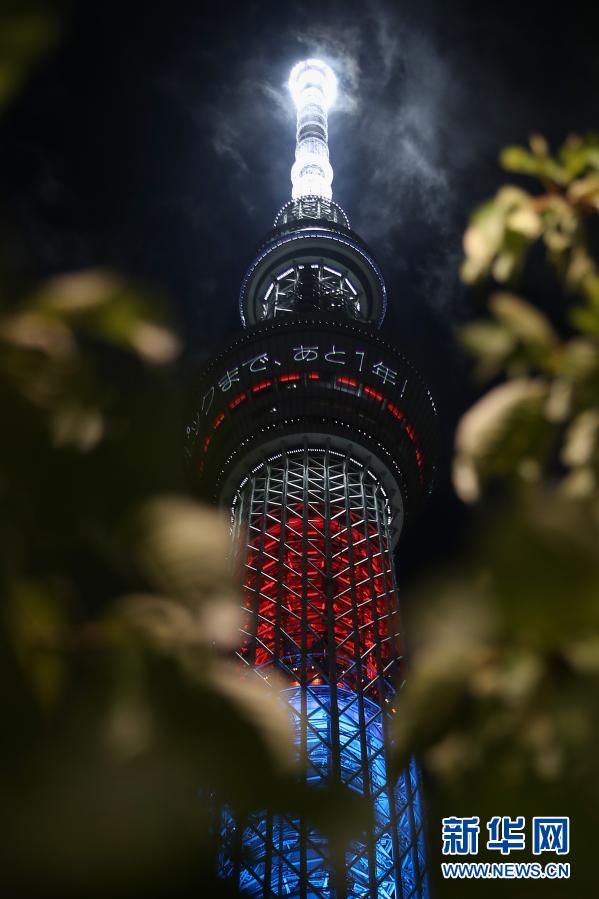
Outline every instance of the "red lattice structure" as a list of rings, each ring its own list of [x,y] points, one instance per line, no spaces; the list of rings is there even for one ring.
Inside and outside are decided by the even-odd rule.
[[[244,487],[244,501],[238,503],[239,526],[246,531],[243,586],[244,590],[246,618],[240,655],[252,667],[273,665],[288,673],[293,682],[311,682],[322,676],[354,689],[358,685],[369,690],[399,662],[397,608],[387,526],[387,500],[377,480],[361,464],[329,451],[301,451],[276,458],[257,471]]]
[[[381,483],[367,465],[333,448],[284,449],[255,466],[239,489],[234,506],[234,541],[242,574],[245,620],[239,653],[247,667],[266,679],[274,669],[282,675],[305,780],[307,784],[339,783],[367,798],[372,804],[375,824],[370,832],[348,846],[343,861],[333,859],[323,835],[297,816],[279,815],[264,809],[239,822],[226,808],[221,819],[222,847],[219,862],[222,875],[235,881],[250,897],[283,896],[294,898],[418,899],[425,895],[425,856],[418,773],[414,765],[397,777],[388,777],[389,725],[395,710],[395,676],[400,665],[397,602],[390,542],[391,503]]]

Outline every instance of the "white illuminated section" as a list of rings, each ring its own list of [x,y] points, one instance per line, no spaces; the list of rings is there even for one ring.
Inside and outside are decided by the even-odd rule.
[[[333,70],[325,63],[316,59],[309,59],[297,64],[291,71],[289,82],[289,88],[297,109],[297,136],[295,162],[291,170],[292,198],[297,199],[309,196],[318,196],[332,200],[332,189],[333,171],[329,161],[327,113],[336,98],[337,82]]]

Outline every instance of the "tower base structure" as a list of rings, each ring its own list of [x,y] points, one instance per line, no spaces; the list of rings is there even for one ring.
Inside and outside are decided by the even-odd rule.
[[[309,768],[306,781],[312,785],[331,781],[331,737],[334,718],[342,745],[340,764],[342,782],[363,796],[366,781],[375,806],[375,826],[369,837],[354,841],[348,848],[340,870],[323,835],[297,817],[254,813],[244,821],[237,821],[227,809],[223,810],[220,823],[219,875],[235,884],[243,894],[250,896],[330,899],[334,897],[380,897],[384,899],[428,897],[422,817],[420,776],[415,762],[398,777],[389,797],[387,768],[384,756],[384,735],[377,705],[366,699],[362,702],[367,722],[363,740],[355,693],[337,689],[335,707],[331,706],[331,691],[327,685],[315,685],[304,692],[296,687],[283,692],[292,710],[298,746],[305,739]],[[364,777],[365,762],[368,768],[368,777]]]
[[[341,784],[367,798],[372,804],[374,827],[347,848],[342,865],[334,856],[325,837],[299,818],[258,812],[239,822],[226,809],[222,813],[219,870],[249,896],[330,897],[377,897],[404,899],[427,896],[419,776],[415,764],[393,781],[388,775],[389,723],[396,712],[394,684],[402,666],[398,648],[398,611],[390,539],[391,509],[386,491],[369,467],[345,453],[329,448],[306,447],[274,453],[253,471],[236,494],[233,508],[235,543],[243,575],[245,618],[240,656],[245,665],[266,679],[274,669],[290,684],[283,692],[291,710],[303,779],[310,785]]]

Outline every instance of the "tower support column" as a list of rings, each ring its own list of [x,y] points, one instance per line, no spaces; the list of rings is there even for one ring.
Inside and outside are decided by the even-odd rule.
[[[235,549],[242,578],[245,620],[239,656],[244,664],[266,679],[275,670],[285,680],[284,694],[292,715],[302,776],[308,784],[339,783],[371,801],[375,826],[345,849],[343,864],[333,858],[329,841],[310,824],[295,817],[257,812],[244,822],[236,822],[228,810],[222,812],[220,870],[225,877],[237,872],[238,886],[252,896],[329,897],[413,897],[425,895],[423,837],[419,777],[414,763],[393,782],[388,776],[386,733],[395,710],[394,685],[401,663],[398,628],[398,606],[389,529],[392,513],[386,491],[367,465],[334,448],[305,447],[277,452],[254,469],[237,493],[233,508]]]

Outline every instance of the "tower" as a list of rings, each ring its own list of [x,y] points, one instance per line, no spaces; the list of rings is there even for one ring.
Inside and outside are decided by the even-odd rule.
[[[427,387],[404,354],[377,333],[386,309],[386,290],[381,271],[364,242],[351,230],[346,214],[332,198],[333,171],[329,160],[327,114],[335,98],[336,78],[327,64],[312,58],[293,67],[289,85],[297,110],[297,143],[292,171],[292,199],[283,206],[246,272],[241,285],[240,312],[245,331],[207,364],[198,386],[196,411],[188,432],[188,452],[199,488],[211,499],[232,510],[233,545],[243,582],[244,622],[238,658],[265,680],[275,671],[285,680],[284,694],[292,712],[303,775],[309,783],[338,782],[370,798],[374,809],[375,829],[348,847],[343,864],[333,858],[325,838],[301,819],[259,812],[238,822],[225,809],[221,821],[220,873],[251,896],[420,898],[427,893],[419,775],[414,763],[394,781],[388,776],[386,731],[397,707],[396,686],[402,668],[393,552],[405,521],[415,513],[431,486],[434,465],[436,410]]]

